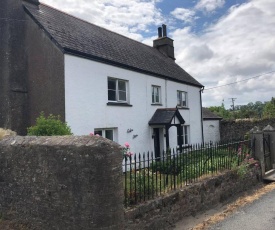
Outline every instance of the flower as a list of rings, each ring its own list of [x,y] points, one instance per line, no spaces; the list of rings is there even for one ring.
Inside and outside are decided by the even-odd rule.
[[[124,145],[122,152],[123,153],[123,157],[130,158],[131,158],[132,154],[133,155],[135,154],[132,152],[130,152],[130,145],[127,141]]]
[[[130,144],[127,142],[126,141],[124,145],[128,150],[130,148]]]
[[[94,132],[93,134],[92,132],[88,135],[93,136],[94,136]]]

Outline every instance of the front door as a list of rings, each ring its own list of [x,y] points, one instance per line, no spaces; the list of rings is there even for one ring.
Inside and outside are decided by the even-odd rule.
[[[161,157],[160,150],[160,132],[159,128],[154,128],[153,130],[154,142],[154,146],[155,158],[158,160],[160,160],[160,155]]]

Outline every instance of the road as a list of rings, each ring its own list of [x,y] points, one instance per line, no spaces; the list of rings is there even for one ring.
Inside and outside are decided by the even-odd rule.
[[[257,200],[252,203],[238,209],[235,213],[228,217],[224,220],[214,225],[209,228],[211,230],[269,230],[275,230],[275,190],[274,190],[264,195]]]

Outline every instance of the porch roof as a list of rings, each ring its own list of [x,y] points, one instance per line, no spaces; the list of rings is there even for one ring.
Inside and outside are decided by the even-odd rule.
[[[182,117],[177,108],[166,108],[162,109],[157,109],[152,117],[149,122],[149,124],[150,126],[155,125],[170,125],[175,117],[179,120],[180,124],[184,124],[185,122],[185,121]]]

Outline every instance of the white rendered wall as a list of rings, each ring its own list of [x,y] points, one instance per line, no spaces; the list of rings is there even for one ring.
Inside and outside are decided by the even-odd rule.
[[[190,125],[191,142],[202,142],[201,123],[200,100],[199,88],[190,86],[135,72],[89,60],[69,55],[65,55],[65,112],[66,120],[75,135],[87,135],[95,130],[95,128],[117,128],[117,142],[122,145],[126,142],[130,143],[132,151],[136,152],[153,151],[154,148],[152,136],[152,128],[147,124],[157,108],[175,108],[177,103],[177,89],[188,92],[189,109],[180,111],[187,124]],[[107,106],[108,98],[107,81],[108,77],[112,77],[129,81],[129,96],[132,107],[116,106]],[[153,84],[161,87],[161,94],[162,106],[152,105],[151,98],[151,88]],[[133,129],[131,133],[127,133],[128,129]],[[170,140],[177,138],[170,135]],[[163,136],[164,146],[165,149],[165,141]],[[138,135],[136,138],[132,137]]]
[[[207,143],[211,141],[213,142],[217,142],[220,141],[220,133],[219,124],[219,120],[204,120],[203,123],[204,141]]]

